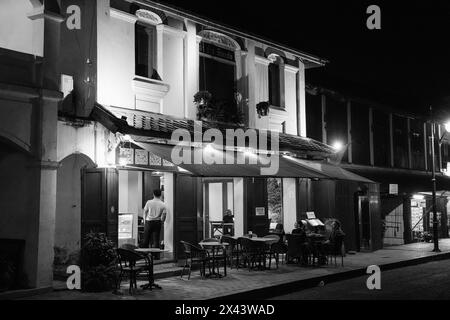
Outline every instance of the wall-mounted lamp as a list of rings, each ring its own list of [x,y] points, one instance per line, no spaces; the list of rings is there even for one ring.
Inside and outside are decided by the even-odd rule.
[[[332,146],[337,152],[342,150],[343,148],[343,143],[340,141],[335,141],[332,145]]]
[[[411,197],[415,200],[424,200],[425,196],[424,198],[424,195],[419,194],[415,194]]]

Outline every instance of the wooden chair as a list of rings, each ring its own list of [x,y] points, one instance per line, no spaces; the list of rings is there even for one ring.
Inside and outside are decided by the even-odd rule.
[[[185,269],[188,268],[189,271],[188,276],[188,280],[190,279],[191,271],[193,264],[197,263],[201,264],[200,273],[201,276],[206,276],[206,263],[210,261],[210,257],[208,251],[195,245],[185,241],[180,241],[183,246],[186,261],[181,274],[181,278],[183,277]],[[209,264],[208,265],[209,271],[211,272]]]

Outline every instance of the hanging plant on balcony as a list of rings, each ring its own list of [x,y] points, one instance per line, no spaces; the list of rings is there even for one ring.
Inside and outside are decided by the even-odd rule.
[[[212,95],[207,91],[198,91],[194,96],[194,103],[196,103],[197,107],[197,119],[200,120],[210,120],[210,119],[214,112],[213,111],[213,107],[211,104]]]
[[[269,112],[269,102],[265,101],[258,103],[256,106],[257,111],[259,119],[260,118],[263,116],[267,116]]]
[[[226,123],[241,124],[243,120],[243,115],[238,109],[235,101],[219,100],[213,98],[211,94],[207,91],[198,91],[194,96],[194,101],[197,105],[197,120],[212,121]]]

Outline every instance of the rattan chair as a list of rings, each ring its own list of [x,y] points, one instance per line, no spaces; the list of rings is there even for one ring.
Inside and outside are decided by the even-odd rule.
[[[235,266],[238,270],[239,266],[239,257],[241,253],[240,245],[239,245],[237,240],[231,236],[227,235],[225,235],[221,237],[221,241],[222,243],[226,243],[230,244],[225,248],[226,252],[230,266],[230,268],[233,268],[233,258],[235,258],[236,262]]]
[[[149,283],[151,280],[150,270],[151,266],[152,268],[150,259],[146,256],[132,250],[121,248],[117,249],[117,255],[120,272],[118,277],[118,281],[116,285],[116,290],[120,289],[122,278],[125,274],[128,274],[130,280],[129,293],[132,294],[133,287],[137,289],[137,274],[143,272],[147,272]]]
[[[179,241],[183,246],[186,261],[181,274],[181,278],[183,277],[186,267],[189,270],[188,275],[188,280],[190,279],[191,273],[192,265],[197,263],[201,265],[200,270],[200,276],[206,276],[206,263],[208,263],[209,272],[211,272],[210,268],[209,263],[211,259],[209,254],[206,250],[188,242],[184,241]]]

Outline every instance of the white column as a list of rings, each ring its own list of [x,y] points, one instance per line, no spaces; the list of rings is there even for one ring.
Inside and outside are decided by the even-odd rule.
[[[286,233],[290,232],[294,229],[295,223],[297,219],[296,196],[296,178],[282,178],[283,184],[283,221],[284,229]]]
[[[233,178],[234,186],[234,213],[235,232],[235,236],[242,236],[244,233],[244,196],[243,198],[244,192],[244,178]]]
[[[256,104],[269,100],[269,86],[268,71],[268,67],[271,61],[263,57],[255,56],[255,104],[250,106],[250,109],[254,109],[255,113],[255,128],[269,130],[270,118],[270,111],[268,116],[265,116],[260,118],[256,112]]]
[[[174,233],[173,235],[174,227],[174,180],[173,173],[164,173],[164,203],[166,204],[168,211],[164,225],[164,241],[165,249],[169,250],[169,252],[173,252],[174,244],[173,245]]]
[[[196,106],[193,100],[195,93],[199,91],[199,40],[196,34],[196,28],[195,24],[189,21],[185,21],[187,32],[185,39],[185,107],[185,111],[184,116],[189,119],[196,119]]]
[[[307,133],[306,128],[306,107],[305,94],[306,96],[305,87],[305,68],[303,63],[300,59],[299,62],[298,69],[299,67],[298,76],[298,96],[299,110],[298,117],[299,131],[299,135],[305,138]]]
[[[40,148],[39,152],[40,164],[40,191],[38,223],[38,239],[35,245],[37,249],[36,287],[48,287],[52,285],[53,275],[54,241],[55,227],[57,170],[58,165],[56,149],[57,145],[57,118],[58,102],[62,97],[44,89],[40,106],[41,126],[39,140]]]
[[[255,75],[256,71],[255,62],[255,43],[251,40],[247,40],[248,53],[246,57],[245,70],[245,76],[247,77],[248,85],[248,125],[251,129],[256,127],[256,120],[257,116],[256,109],[256,93],[256,77]]]

